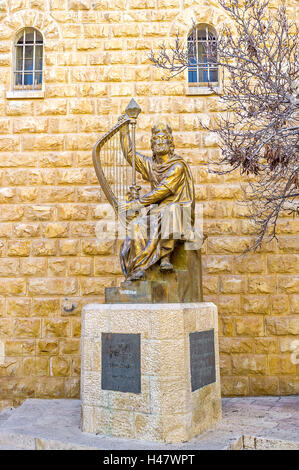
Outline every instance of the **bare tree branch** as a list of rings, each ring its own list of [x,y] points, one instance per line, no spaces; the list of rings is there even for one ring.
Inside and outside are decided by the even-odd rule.
[[[257,229],[257,239],[251,248],[255,249],[259,247],[263,240],[275,238],[277,233],[276,226],[279,215],[285,211],[289,214],[298,214],[299,171],[298,167],[299,133],[299,34],[298,25],[288,19],[285,6],[281,5],[273,14],[268,8],[269,0],[218,0],[219,4],[234,22],[235,31],[225,24],[218,33],[217,44],[209,43],[206,47],[207,57],[224,72],[223,90],[214,89],[225,110],[219,114],[213,128],[202,125],[204,129],[217,134],[221,155],[219,162],[213,162],[211,171],[221,174],[227,174],[237,169],[248,178],[246,200],[249,207],[251,219],[255,222]],[[173,44],[168,46],[164,43],[158,51],[151,51],[150,58],[154,66],[166,71],[166,79],[170,79],[197,63],[198,58],[194,39],[196,24],[193,29],[187,44],[181,40],[178,32]]]

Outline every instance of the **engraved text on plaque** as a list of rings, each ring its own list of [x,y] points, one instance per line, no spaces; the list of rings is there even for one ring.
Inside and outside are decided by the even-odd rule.
[[[189,337],[190,339],[190,358],[191,380],[191,388],[192,392],[216,381],[215,359],[214,336],[214,329],[205,331],[190,333]]]
[[[141,393],[141,375],[140,352],[140,334],[102,333],[102,389],[107,390],[136,393]]]

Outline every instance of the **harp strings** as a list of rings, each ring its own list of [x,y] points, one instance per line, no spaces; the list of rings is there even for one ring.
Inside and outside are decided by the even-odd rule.
[[[119,132],[117,132],[107,140],[103,146],[100,153],[100,158],[102,165],[103,171],[107,181],[111,188],[117,200],[125,200],[130,185],[131,177],[131,168],[123,155],[120,143]]]

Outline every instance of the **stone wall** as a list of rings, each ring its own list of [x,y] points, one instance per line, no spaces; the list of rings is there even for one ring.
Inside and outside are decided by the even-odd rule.
[[[185,35],[194,20],[211,24],[216,28],[227,18],[212,0],[0,0],[0,217],[0,406],[15,405],[29,397],[78,397],[80,369],[80,319],[82,304],[103,301],[104,287],[118,284],[121,278],[116,244],[95,239],[95,225],[102,215],[99,205],[106,202],[97,182],[91,159],[91,150],[98,137],[112,126],[133,95],[142,108],[137,131],[137,149],[148,152],[151,125],[161,119],[168,121],[173,127],[176,149],[192,166],[196,184],[197,201],[203,204],[205,230],[209,237],[203,250],[205,300],[215,302],[219,308],[222,391],[223,395],[293,394],[297,392],[296,367],[290,360],[298,328],[298,288],[297,219],[283,218],[279,221],[279,240],[272,242],[257,253],[241,258],[240,254],[248,245],[254,235],[250,221],[246,220],[246,208],[236,202],[241,198],[240,179],[236,174],[226,177],[209,174],[205,163],[218,152],[214,138],[200,127],[199,118],[211,120],[220,107],[215,96],[187,96],[186,76],[180,76],[168,82],[162,81],[160,71],[152,67],[148,59],[148,52],[179,29]],[[31,25],[43,33],[45,43],[44,98],[10,99],[13,42],[16,32]],[[288,0],[289,14],[295,18],[296,0]]]

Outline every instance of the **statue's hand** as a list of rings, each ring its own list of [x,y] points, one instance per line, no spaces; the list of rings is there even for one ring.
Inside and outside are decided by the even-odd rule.
[[[132,191],[133,190],[129,189],[126,194],[126,202],[130,202],[136,199],[132,193]]]
[[[122,213],[132,211],[136,211],[141,209],[142,205],[139,200],[135,199],[135,200],[124,202],[120,202],[118,206],[119,212]]]

